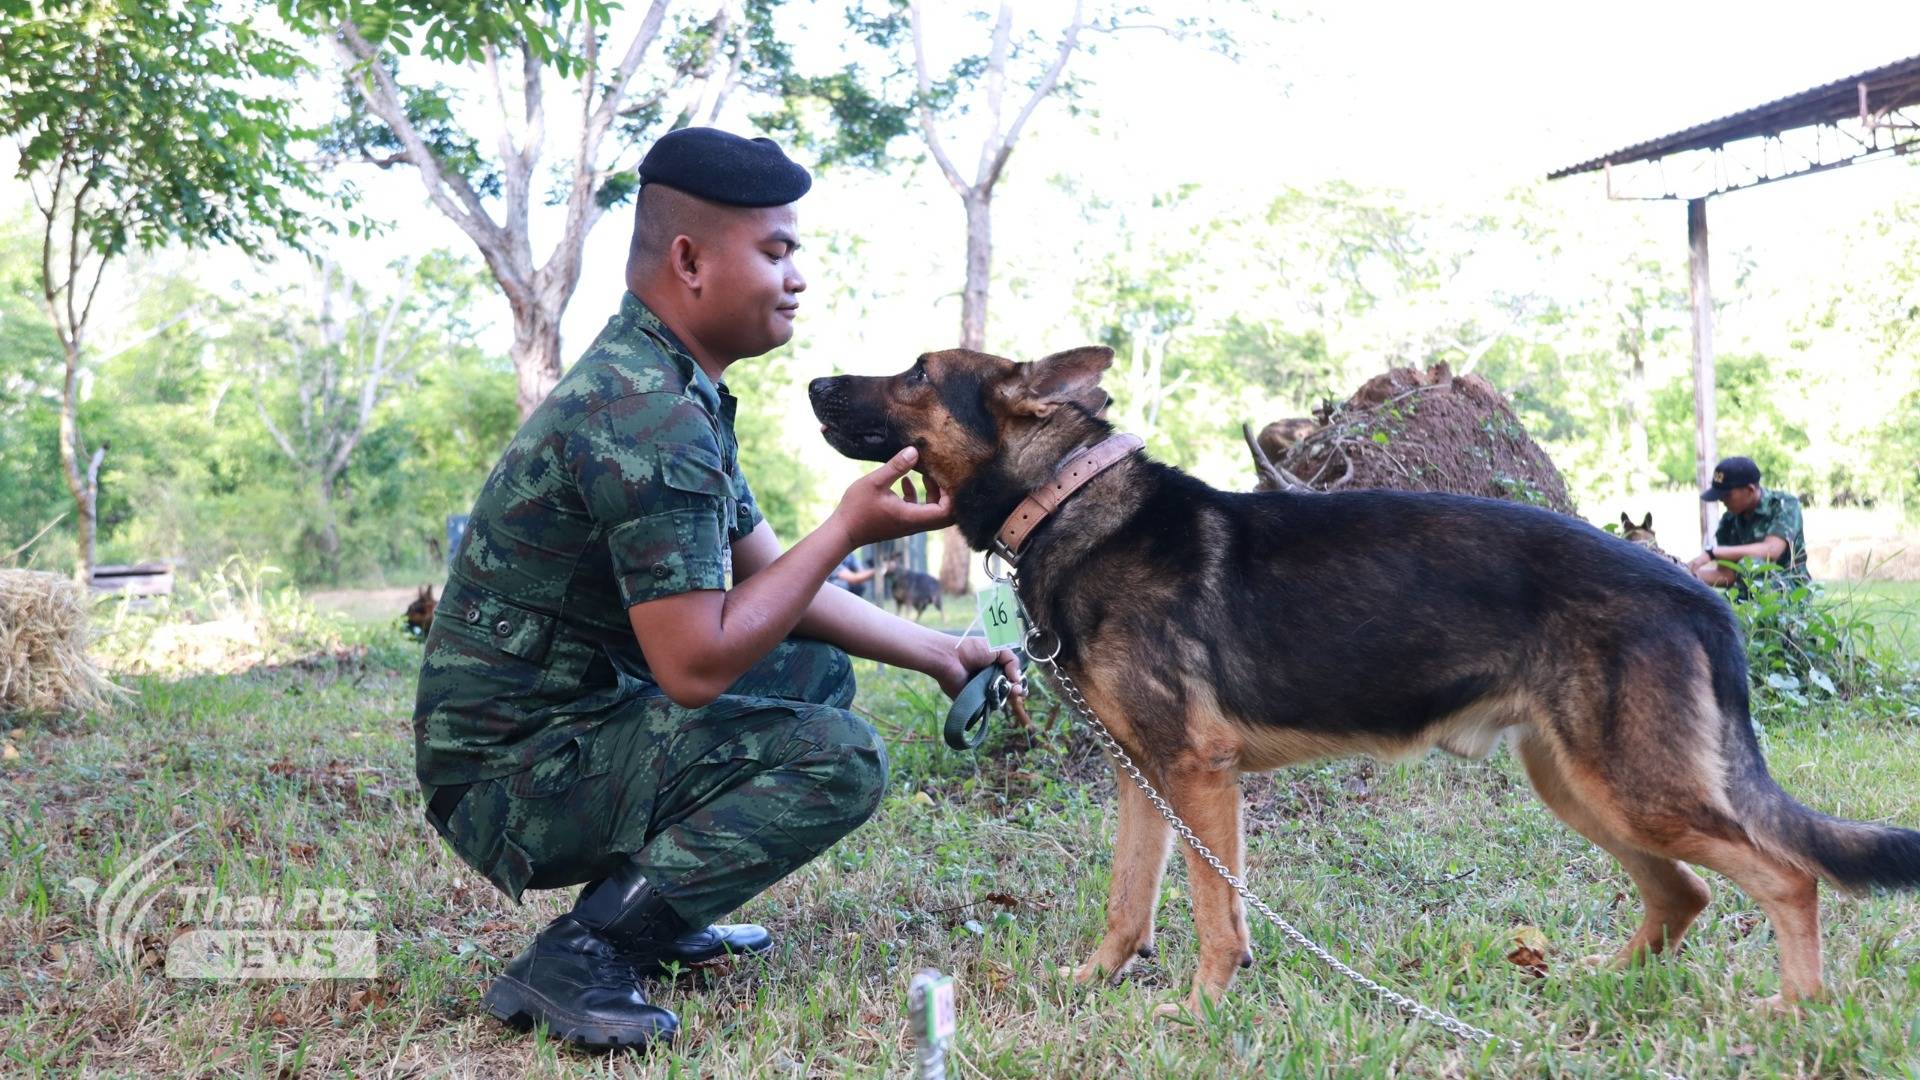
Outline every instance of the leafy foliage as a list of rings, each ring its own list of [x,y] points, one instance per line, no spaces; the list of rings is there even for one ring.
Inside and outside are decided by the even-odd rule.
[[[245,18],[228,20],[229,5],[210,0],[155,4],[126,0],[5,0],[0,9],[9,25],[0,58],[0,134],[19,144],[18,176],[71,184],[78,213],[74,226],[94,255],[111,258],[133,246],[149,250],[172,241],[233,244],[253,253],[271,240],[296,243],[305,228],[299,198],[319,194],[314,175],[298,146],[308,132],[297,123],[291,101],[270,88],[308,69],[299,53]]]
[[[1774,563],[1746,559],[1738,566],[1742,584],[1730,597],[1745,640],[1757,712],[1765,714],[1806,706],[1811,698],[1852,697],[1879,684],[1883,672],[1875,654],[1875,627],[1862,613],[1827,601],[1816,584],[1803,580]]]

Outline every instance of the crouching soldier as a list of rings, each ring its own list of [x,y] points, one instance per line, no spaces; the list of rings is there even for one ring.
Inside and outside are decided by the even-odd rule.
[[[543,1023],[557,1037],[586,1047],[635,1046],[674,1035],[677,1017],[649,1001],[641,981],[674,965],[690,968],[773,947],[766,929],[717,921],[826,849],[872,814],[885,789],[886,752],[872,727],[853,713],[849,653],[928,673],[951,696],[979,669],[998,662],[1018,684],[1013,657],[906,622],[824,582],[853,548],[949,524],[947,496],[913,488],[911,448],[850,487],[826,522],[785,551],[760,513],[740,466],[726,368],[789,341],[801,291],[795,206],[811,178],[769,141],[692,128],[664,136],[643,159],[634,233],[619,312],[519,430],[480,492],[428,638],[415,717],[417,768],[430,821],[461,858],[506,894],[582,885],[572,911],[548,924],[487,990],[486,1008],[515,1027]]]
[[[1720,501],[1725,508],[1715,531],[1715,542],[1686,564],[1698,579],[1719,589],[1740,586],[1740,573],[1724,564],[1748,559],[1774,563],[1795,581],[1808,581],[1807,561],[1800,503],[1795,496],[1761,487],[1762,473],[1756,463],[1747,457],[1730,457],[1715,466],[1712,485],[1700,493],[1703,501]]]

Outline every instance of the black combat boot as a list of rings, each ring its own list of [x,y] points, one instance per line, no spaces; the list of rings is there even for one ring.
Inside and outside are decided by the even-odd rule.
[[[640,1047],[654,1041],[670,1041],[679,1026],[674,1012],[650,1003],[639,986],[636,969],[611,943],[571,913],[555,919],[496,979],[485,994],[484,1005],[496,1017],[521,1031],[543,1022],[556,1038],[588,1049]]]
[[[642,977],[661,975],[673,967],[689,970],[721,963],[731,956],[763,954],[772,948],[771,935],[757,924],[721,924],[694,930],[663,900],[649,882],[631,864],[614,875],[584,887],[572,915],[591,926],[620,951]]]

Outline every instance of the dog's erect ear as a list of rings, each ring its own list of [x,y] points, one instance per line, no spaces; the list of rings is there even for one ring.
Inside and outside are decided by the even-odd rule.
[[[1645,516],[1643,521],[1639,528],[1650,531],[1652,527],[1651,522],[1651,514],[1649,511]]]
[[[1040,417],[1050,415],[1058,406],[1069,402],[1079,404],[1090,413],[1099,413],[1111,399],[1098,385],[1102,373],[1112,362],[1113,350],[1104,346],[1084,346],[1053,354],[1028,364],[1020,365],[1017,376],[1003,385],[1003,391],[1014,411]]]
[[[1623,529],[1631,529],[1635,526],[1626,512],[1621,512],[1620,517],[1620,522]]]

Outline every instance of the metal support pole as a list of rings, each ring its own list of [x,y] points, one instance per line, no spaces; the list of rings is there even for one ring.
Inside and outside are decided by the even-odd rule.
[[[1708,256],[1709,248],[1705,197],[1688,200],[1688,230],[1692,315],[1692,365],[1695,411],[1696,490],[1705,490],[1710,484],[1717,453],[1715,434],[1715,370],[1712,343],[1712,309]],[[1701,541],[1703,545],[1711,540],[1711,530],[1718,515],[1717,506],[1703,501],[1700,505]]]

